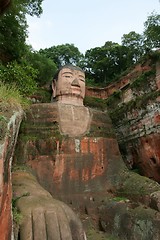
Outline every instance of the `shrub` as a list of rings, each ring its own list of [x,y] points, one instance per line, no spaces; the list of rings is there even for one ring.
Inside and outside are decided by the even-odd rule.
[[[106,106],[107,108],[105,100],[98,98],[94,97],[86,96],[84,100],[84,105],[89,107],[98,109],[102,110],[106,110]]]
[[[23,96],[32,95],[35,91],[37,88],[36,82],[35,79],[37,77],[38,71],[36,70],[32,67],[28,65],[22,64],[20,65],[16,61],[9,63],[5,68],[2,64],[0,67],[0,80],[8,84],[7,85],[16,85],[17,88]]]
[[[28,106],[28,102],[22,95],[14,83],[12,86],[11,84],[7,84],[1,81],[0,82],[0,105],[2,110],[4,108],[2,107],[9,106],[7,105],[17,107],[21,106],[23,107]]]
[[[143,89],[145,85],[146,88],[149,88],[150,80],[151,78],[155,78],[156,73],[155,70],[152,70],[145,72],[140,75],[132,84],[131,82],[131,89]]]

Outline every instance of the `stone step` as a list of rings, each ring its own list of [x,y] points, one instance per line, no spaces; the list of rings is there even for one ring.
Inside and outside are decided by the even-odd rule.
[[[29,111],[35,114],[37,113],[38,114],[42,112],[48,113],[51,112],[55,112],[53,111],[57,110],[57,105],[51,103],[47,104],[49,103],[45,103],[41,104],[35,104],[31,105],[30,109]]]
[[[47,125],[55,123],[57,122],[57,118],[54,116],[50,117],[48,116],[43,117],[41,116],[36,118],[33,117],[28,119],[28,116],[27,119],[27,124],[29,125],[33,124],[34,125],[40,124],[41,126],[41,124],[49,126]]]
[[[31,123],[25,122],[26,123],[22,124],[21,129],[21,133],[24,134],[37,136],[35,135],[41,135],[46,136],[55,135],[59,134],[59,130],[58,123],[54,121],[46,121],[46,118],[42,123],[42,119],[41,121],[33,122],[29,122]]]
[[[49,103],[50,104],[33,104],[30,109],[26,112],[26,122],[31,123],[31,122],[36,123],[52,123],[56,121],[57,121],[58,115],[57,107],[53,104]]]

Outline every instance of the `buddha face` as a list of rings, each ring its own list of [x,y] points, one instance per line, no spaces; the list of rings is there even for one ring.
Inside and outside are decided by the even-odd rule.
[[[53,92],[53,96],[60,102],[70,104],[79,105],[83,105],[83,101],[85,94],[85,73],[78,68],[73,66],[69,67],[67,66],[65,67],[64,67],[59,71],[58,78],[57,80],[53,81],[53,86],[52,84]]]

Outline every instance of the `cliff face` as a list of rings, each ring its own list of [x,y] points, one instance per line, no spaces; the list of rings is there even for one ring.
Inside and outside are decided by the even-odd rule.
[[[116,82],[111,84],[104,88],[92,87],[86,87],[86,96],[95,97],[103,99],[107,99],[109,97],[115,92],[119,90],[125,89],[126,88],[128,93],[128,88],[133,79],[135,79],[140,75],[147,71],[149,71],[153,68],[149,64],[144,65],[140,64],[136,65],[135,68],[131,71],[125,76],[119,79],[120,80]],[[125,101],[125,95],[127,95],[129,95],[124,92],[126,91],[123,91],[124,97],[123,96],[123,101]],[[126,96],[127,99],[128,96]],[[130,97],[129,98],[130,100]]]
[[[0,127],[1,136],[0,139],[0,239],[2,240],[6,240],[11,239],[12,229],[12,191],[11,170],[12,160],[17,139],[20,123],[22,119],[22,111],[20,110],[10,111],[10,112],[7,110],[2,113],[5,113],[1,116]]]
[[[132,109],[132,111],[126,113],[124,118],[116,125],[117,136],[121,152],[125,161],[127,166],[131,169],[135,169],[139,170],[139,173],[155,180],[160,183],[160,148],[159,150],[160,142],[160,99],[158,96],[151,104],[151,102],[146,105],[145,109]]]
[[[102,89],[92,88],[87,88],[87,95],[93,97],[104,99],[105,103],[107,102],[107,106],[115,129],[121,153],[126,164],[129,169],[133,169],[137,171],[141,174],[160,182],[160,152],[159,148],[160,140],[160,63],[159,58],[154,57],[160,53],[158,52],[149,57],[147,60],[142,63],[135,66],[127,75],[123,77],[117,82]]]
[[[114,111],[112,111],[111,115],[114,125],[116,131],[117,137],[122,155],[125,162],[127,166],[131,169],[135,169],[141,174],[148,177],[160,182],[160,148],[159,150],[160,142],[160,99],[159,95],[160,89],[160,64],[157,62],[156,67],[155,75],[151,76],[140,82],[136,86],[136,82],[133,83],[128,90],[129,95],[133,97],[130,98],[126,93],[126,99],[131,99],[131,101],[127,101],[122,104]]]

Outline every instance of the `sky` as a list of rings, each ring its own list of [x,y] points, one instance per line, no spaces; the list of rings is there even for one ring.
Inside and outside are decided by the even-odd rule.
[[[34,17],[27,17],[28,25],[28,38],[27,43],[31,45],[34,50],[37,50],[68,43],[73,45],[78,48],[81,53],[85,53],[89,49],[103,46],[105,42],[110,41],[121,44],[121,39],[123,35],[133,31],[137,33],[142,34],[144,30],[144,23],[149,15],[153,12],[160,14],[160,0],[88,0],[81,0],[77,1],[73,0],[61,0],[57,1],[53,0],[44,0],[42,5],[43,13],[40,18]]]

